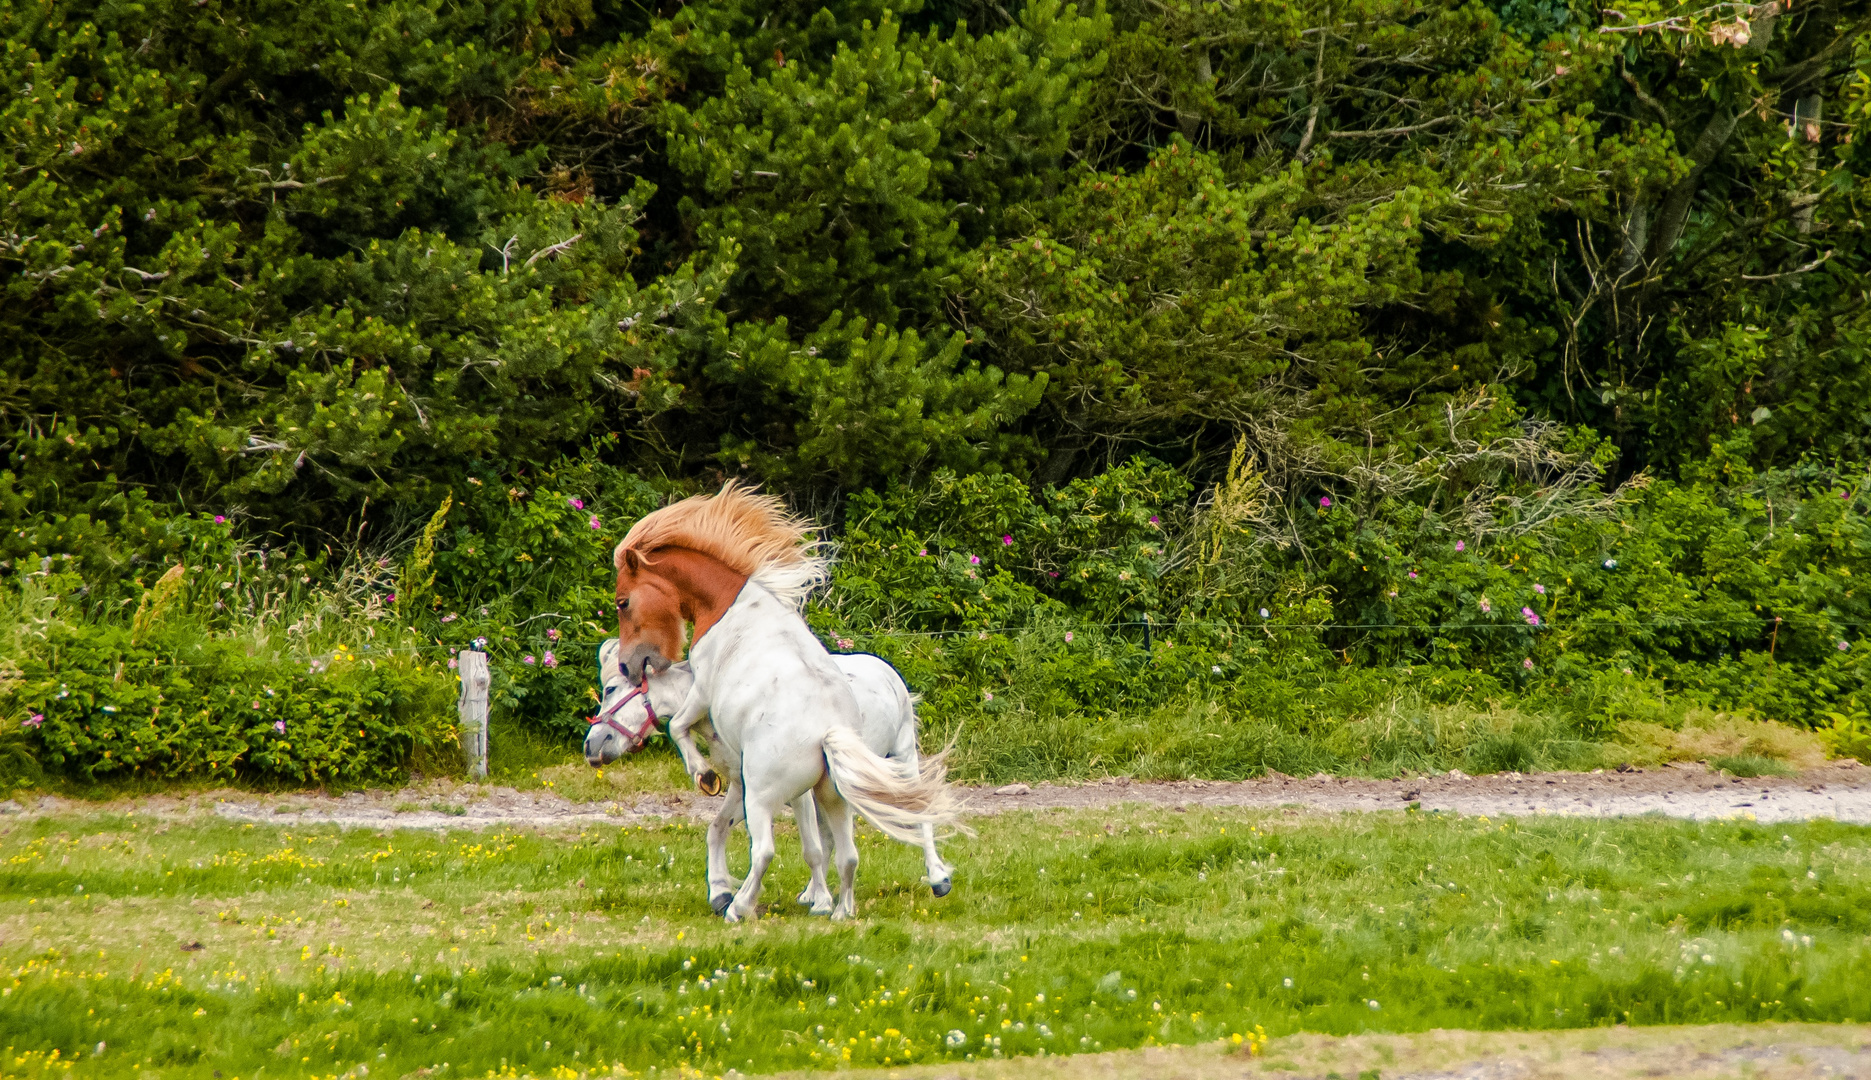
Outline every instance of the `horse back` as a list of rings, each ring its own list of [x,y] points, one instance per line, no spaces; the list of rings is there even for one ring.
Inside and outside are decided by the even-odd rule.
[[[850,680],[852,692],[858,703],[861,721],[860,732],[868,748],[881,756],[913,760],[917,745],[917,725],[914,707],[915,700],[897,670],[881,657],[867,653],[832,653],[832,659]]]

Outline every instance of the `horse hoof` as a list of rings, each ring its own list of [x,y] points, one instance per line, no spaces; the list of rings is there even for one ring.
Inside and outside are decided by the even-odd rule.
[[[726,789],[719,774],[711,770],[702,774],[696,778],[697,786],[702,793],[710,797],[719,796]]]
[[[718,916],[725,915],[734,898],[732,893],[723,892],[711,898],[711,907]]]
[[[952,882],[945,880],[944,881],[933,883],[931,887],[933,895],[937,898],[942,898],[947,896],[952,890]]]

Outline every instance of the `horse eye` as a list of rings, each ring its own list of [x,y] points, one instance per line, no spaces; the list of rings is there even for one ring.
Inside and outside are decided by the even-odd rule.
[[[629,607],[629,598],[627,597],[617,599],[616,606],[617,610],[621,612]]]

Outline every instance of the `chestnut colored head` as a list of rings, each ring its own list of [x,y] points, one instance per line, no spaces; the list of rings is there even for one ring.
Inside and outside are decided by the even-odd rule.
[[[620,648],[618,656],[621,669],[633,679],[641,679],[646,669],[663,671],[683,655],[684,622],[689,622],[679,585],[665,574],[651,572],[649,558],[633,549],[627,549],[619,552],[616,588],[616,604]]]

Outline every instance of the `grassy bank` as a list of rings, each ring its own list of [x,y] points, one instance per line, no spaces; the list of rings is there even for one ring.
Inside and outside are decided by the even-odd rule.
[[[1340,1032],[1871,1018],[1871,831],[1824,823],[1766,828],[1747,823],[1500,821],[1412,814],[1333,818],[1274,813],[1113,811],[998,816],[977,839],[950,843],[959,891],[932,902],[912,852],[866,834],[858,922],[837,926],[796,913],[791,901],[804,878],[789,837],[767,891],[771,914],[753,926],[727,927],[708,915],[701,888],[702,830],[687,824],[551,833],[386,834],[210,824],[182,829],[127,815],[37,819],[0,836],[0,952],[6,966],[0,1034],[12,1071],[31,1076],[57,1058],[81,1075],[342,1073],[360,1064],[402,1072],[447,1064],[445,1075],[599,1067],[762,1071],[1108,1049],[1306,1031]]]

